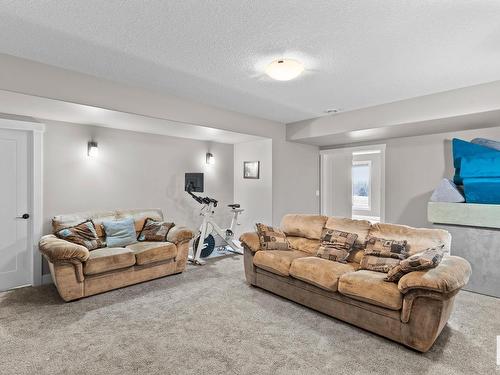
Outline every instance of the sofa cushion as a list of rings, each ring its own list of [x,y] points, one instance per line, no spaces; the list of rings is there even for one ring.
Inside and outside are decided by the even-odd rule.
[[[149,218],[147,218],[144,223],[143,227],[137,237],[137,241],[166,241],[166,238],[169,231],[175,224],[171,222],[159,221]]]
[[[361,270],[355,272],[347,273],[340,276],[338,284],[338,291],[342,294],[361,301],[394,310],[401,310],[402,304],[403,296],[395,283],[389,283],[384,281],[385,275],[382,273],[365,270]]]
[[[289,214],[284,216],[281,222],[281,228],[285,233],[288,236],[304,237],[309,239],[313,239],[320,240],[323,228],[327,220],[326,216],[315,215],[297,214]]]
[[[321,258],[334,261],[345,263],[354,244],[357,238],[357,234],[335,230],[333,229],[324,228],[322,235],[321,244],[316,255]]]
[[[370,255],[364,255],[362,259],[361,258],[360,268],[365,270],[369,270],[378,272],[387,273],[393,268],[397,266],[402,260],[391,258],[381,257]]]
[[[130,267],[134,265],[136,261],[133,253],[131,250],[124,248],[101,248],[90,252],[90,256],[84,264],[83,269],[84,274],[87,275],[97,274],[118,269]]]
[[[54,216],[52,220],[53,232],[57,231],[66,227],[73,226],[89,219],[93,221],[96,231],[98,237],[104,237],[104,230],[101,224],[103,220],[112,220],[116,218],[116,211],[88,211],[86,212],[82,212],[70,214],[58,215]]]
[[[305,252],[309,254],[316,255],[320,245],[320,241],[306,238],[303,237],[287,236],[287,239],[292,248],[292,249],[299,250]]]
[[[307,257],[303,258],[294,259],[289,270],[289,275],[293,277],[328,291],[336,292],[339,277],[343,274],[355,271],[355,269],[352,265],[334,262],[316,257]]]
[[[171,259],[176,257],[177,253],[177,247],[175,244],[168,242],[157,242],[144,241],[126,246],[126,248],[132,251],[135,256],[137,265],[143,265],[160,261]]]
[[[348,262],[353,262],[359,264],[361,263],[361,261],[364,256],[364,249],[353,249],[349,254],[348,258],[347,259]]]
[[[258,251],[255,255],[253,259],[253,264],[258,267],[267,271],[283,276],[289,276],[289,269],[293,260],[299,258],[311,256],[305,252],[294,250],[266,250],[264,251]]]
[[[163,220],[163,215],[161,209],[133,209],[131,210],[97,211],[91,211],[60,215],[55,216],[52,220],[53,230],[54,232],[60,229],[78,224],[86,220],[91,219],[95,226],[98,237],[104,237],[105,233],[101,222],[108,220],[114,220],[118,218],[132,217],[135,223],[136,231],[139,232],[143,226],[145,219],[149,217],[159,221]]]
[[[347,218],[335,217],[329,217],[325,225],[325,228],[358,234],[355,244],[354,248],[364,248],[365,243],[367,239],[371,224],[368,220],[356,220]]]
[[[136,232],[140,232],[143,227],[146,220],[148,218],[152,219],[156,221],[163,221],[163,214],[161,209],[130,209],[126,210],[116,210],[116,218],[118,219],[129,218],[133,218]]]
[[[401,240],[407,240],[408,254],[410,256],[430,248],[444,244],[444,252],[449,254],[451,241],[451,235],[446,231],[441,229],[415,228],[403,225],[379,223],[371,225],[370,236],[388,239]]]
[[[256,229],[260,243],[262,249],[269,250],[283,250],[290,249],[291,245],[289,244],[285,235],[281,230],[266,225],[261,223],[256,223]]]

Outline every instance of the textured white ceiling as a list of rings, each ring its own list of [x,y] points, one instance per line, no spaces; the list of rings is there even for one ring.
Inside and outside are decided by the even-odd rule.
[[[144,1],[104,0],[0,0],[0,52],[22,57],[116,81],[152,89],[228,109],[283,122],[291,122],[322,115],[325,109],[339,108],[345,111],[500,79],[500,1],[448,0],[349,0],[345,1],[263,0],[244,1],[236,0],[150,0]],[[307,70],[299,79],[287,82],[272,81],[262,74],[265,64],[277,57],[294,57],[304,62]]]

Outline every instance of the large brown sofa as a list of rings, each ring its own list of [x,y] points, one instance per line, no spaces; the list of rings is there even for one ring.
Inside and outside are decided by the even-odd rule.
[[[90,251],[86,247],[69,242],[52,235],[43,236],[39,243],[39,248],[49,265],[53,281],[60,295],[65,301],[69,301],[168,275],[182,272],[186,268],[189,242],[193,235],[192,231],[184,227],[174,226],[168,233],[166,242],[138,242],[122,248],[113,248],[105,247]],[[90,219],[94,222],[97,234],[101,239],[105,240],[103,228],[101,223],[105,220],[109,220],[133,217],[137,234],[141,230],[146,219],[163,220],[162,210],[152,209],[144,210],[122,210],[95,212],[88,212],[55,216],[52,221],[54,232]]]
[[[451,236],[447,231],[436,229],[418,229],[400,225],[384,224],[371,224],[367,221],[312,215],[286,215],[280,224],[294,250],[261,250],[257,233],[245,233],[239,238],[244,247],[244,264],[246,279],[252,285],[260,287],[331,316],[386,337],[422,352],[429,350],[445,325],[451,313],[455,295],[467,282],[471,272],[470,264],[460,257],[445,255],[437,267],[429,270],[412,272],[405,275],[397,283],[384,281],[385,273],[359,269],[363,253],[362,244],[368,236],[399,240],[404,239],[408,241],[410,255],[441,243],[445,244],[445,251],[449,254]],[[323,227],[331,228],[358,234],[357,250],[352,251],[346,264],[315,257]]]

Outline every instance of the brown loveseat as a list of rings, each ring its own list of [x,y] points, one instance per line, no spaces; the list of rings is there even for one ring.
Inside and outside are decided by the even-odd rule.
[[[470,263],[460,257],[445,255],[437,267],[429,270],[412,272],[405,275],[397,283],[384,281],[385,273],[359,269],[359,264],[363,256],[362,243],[369,236],[408,241],[410,255],[441,243],[445,244],[445,251],[449,254],[451,236],[447,231],[436,229],[418,229],[400,225],[384,224],[371,224],[367,221],[311,215],[286,215],[280,224],[294,250],[261,250],[257,233],[246,233],[239,237],[244,246],[244,262],[246,279],[251,284],[262,288],[329,315],[401,343],[422,352],[429,350],[445,325],[451,313],[455,295],[467,282],[471,272]],[[315,257],[323,227],[359,234],[358,249],[351,252],[346,264]]]
[[[53,281],[57,288],[60,295],[65,301],[69,301],[137,283],[181,272],[185,269],[188,255],[189,242],[193,235],[192,231],[184,227],[174,226],[168,233],[166,242],[138,242],[122,248],[110,248],[106,247],[90,251],[86,247],[69,242],[52,235],[43,236],[39,243],[39,248],[49,265]],[[122,210],[80,213],[55,216],[52,221],[54,232],[90,219],[94,222],[98,236],[104,240],[104,231],[101,223],[105,220],[109,220],[133,217],[136,231],[140,232],[147,217],[159,221],[163,220],[162,210],[150,209],[145,210]]]

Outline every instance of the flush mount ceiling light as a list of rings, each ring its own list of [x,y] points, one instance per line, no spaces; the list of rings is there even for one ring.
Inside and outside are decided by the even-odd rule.
[[[295,78],[301,74],[304,69],[304,65],[300,62],[296,60],[290,59],[280,59],[272,61],[266,68],[265,72],[267,75],[276,80],[283,81],[287,81]]]

